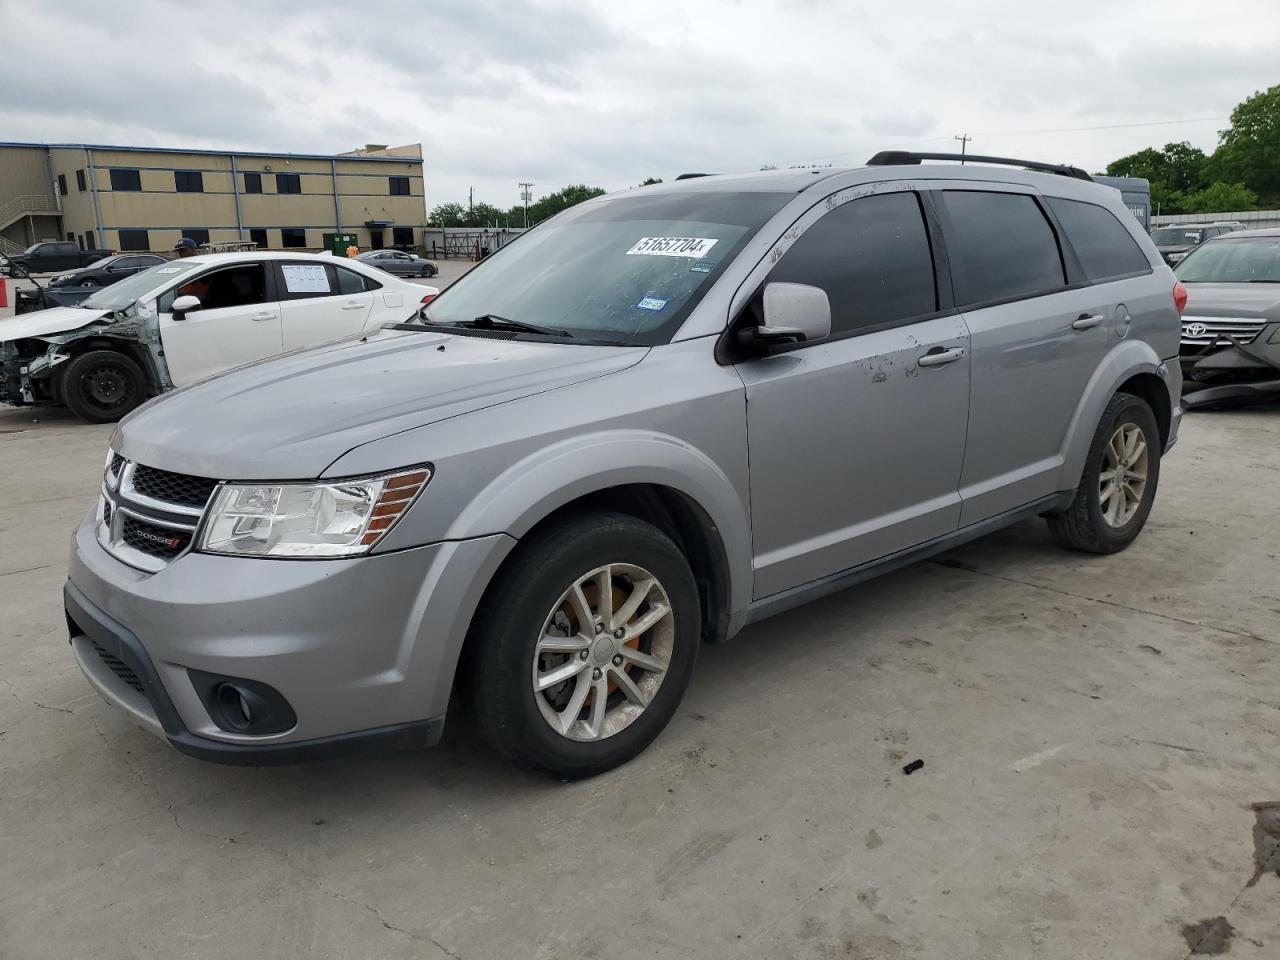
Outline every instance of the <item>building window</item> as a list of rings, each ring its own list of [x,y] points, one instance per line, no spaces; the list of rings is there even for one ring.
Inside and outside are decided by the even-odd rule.
[[[76,242],[76,236],[73,231],[66,234],[66,240],[69,242]]]
[[[150,251],[148,231],[144,229],[122,229],[118,231],[119,241],[119,250],[124,251]]]
[[[174,170],[176,192],[203,193],[202,171]]]
[[[109,171],[112,191],[127,191],[138,192],[142,190],[140,178],[140,173],[138,169],[130,169],[114,168]]]
[[[63,196],[66,196],[68,192],[68,186],[65,174],[58,174],[57,179],[59,194]]]
[[[257,244],[257,249],[268,249],[268,231],[264,228],[253,228],[249,230],[250,240]]]
[[[286,248],[299,248],[307,246],[305,229],[301,228],[282,228],[281,232],[282,242],[282,246]]]
[[[414,232],[412,227],[392,227],[393,246],[400,247],[412,247],[414,244]]]
[[[79,192],[85,192],[87,188],[86,182],[85,169],[78,169],[76,172],[76,179]]]
[[[262,194],[262,178],[260,173],[253,172],[244,174],[244,192],[247,194]]]
[[[183,228],[181,232],[182,237],[191,239],[198,245],[209,244],[209,230],[201,228]]]
[[[96,242],[95,232],[91,231],[87,231],[83,236],[83,247],[87,250],[91,250],[95,248]]]
[[[276,192],[279,194],[300,194],[300,174],[276,174]]]
[[[410,195],[410,178],[406,176],[389,176],[390,195],[402,196],[406,196]]]

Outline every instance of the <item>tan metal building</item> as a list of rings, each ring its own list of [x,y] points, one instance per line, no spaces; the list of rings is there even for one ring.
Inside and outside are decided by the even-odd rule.
[[[282,154],[68,144],[0,143],[0,254],[16,252],[39,240],[74,240],[84,248],[167,251],[184,235],[206,244],[250,240],[267,249],[320,249],[324,233],[355,233],[361,248],[420,245],[426,218],[422,153],[418,144],[395,147],[373,144],[355,152],[332,155]]]

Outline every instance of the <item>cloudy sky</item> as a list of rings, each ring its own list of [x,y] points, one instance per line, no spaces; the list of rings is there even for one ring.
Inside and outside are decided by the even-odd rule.
[[[423,143],[429,204],[463,200],[474,185],[476,199],[506,207],[518,202],[518,180],[533,180],[535,196],[578,182],[615,189],[689,170],[727,172],[806,163],[858,164],[882,147],[955,150],[954,134],[970,134],[969,151],[1075,163],[1093,170],[1134,149],[1184,139],[1210,150],[1233,105],[1280,80],[1280,5],[1273,0],[1078,0],[1069,4],[1019,0],[922,0],[892,4],[833,0],[598,0],[316,0],[288,3],[0,0],[0,32],[9,37],[0,56],[0,139],[331,152],[370,142]]]

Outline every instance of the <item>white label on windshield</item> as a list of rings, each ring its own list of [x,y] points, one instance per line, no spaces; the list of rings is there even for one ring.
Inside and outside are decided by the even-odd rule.
[[[675,237],[646,237],[641,239],[627,251],[625,255],[640,255],[682,257],[699,259],[704,257],[718,240],[709,238]]]
[[[281,269],[284,277],[287,291],[293,293],[309,293],[313,292],[324,293],[330,292],[330,287],[325,266],[319,265],[283,265]]]

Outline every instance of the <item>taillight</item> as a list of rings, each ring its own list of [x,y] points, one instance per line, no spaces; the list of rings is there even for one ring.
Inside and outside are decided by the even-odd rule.
[[[1175,281],[1173,289],[1173,296],[1175,307],[1179,315],[1182,315],[1188,301],[1188,294],[1184,285],[1179,281]]]
[[[435,298],[436,294],[427,294],[422,297],[421,302],[424,305],[428,304]],[[1185,292],[1183,298],[1185,303]]]

